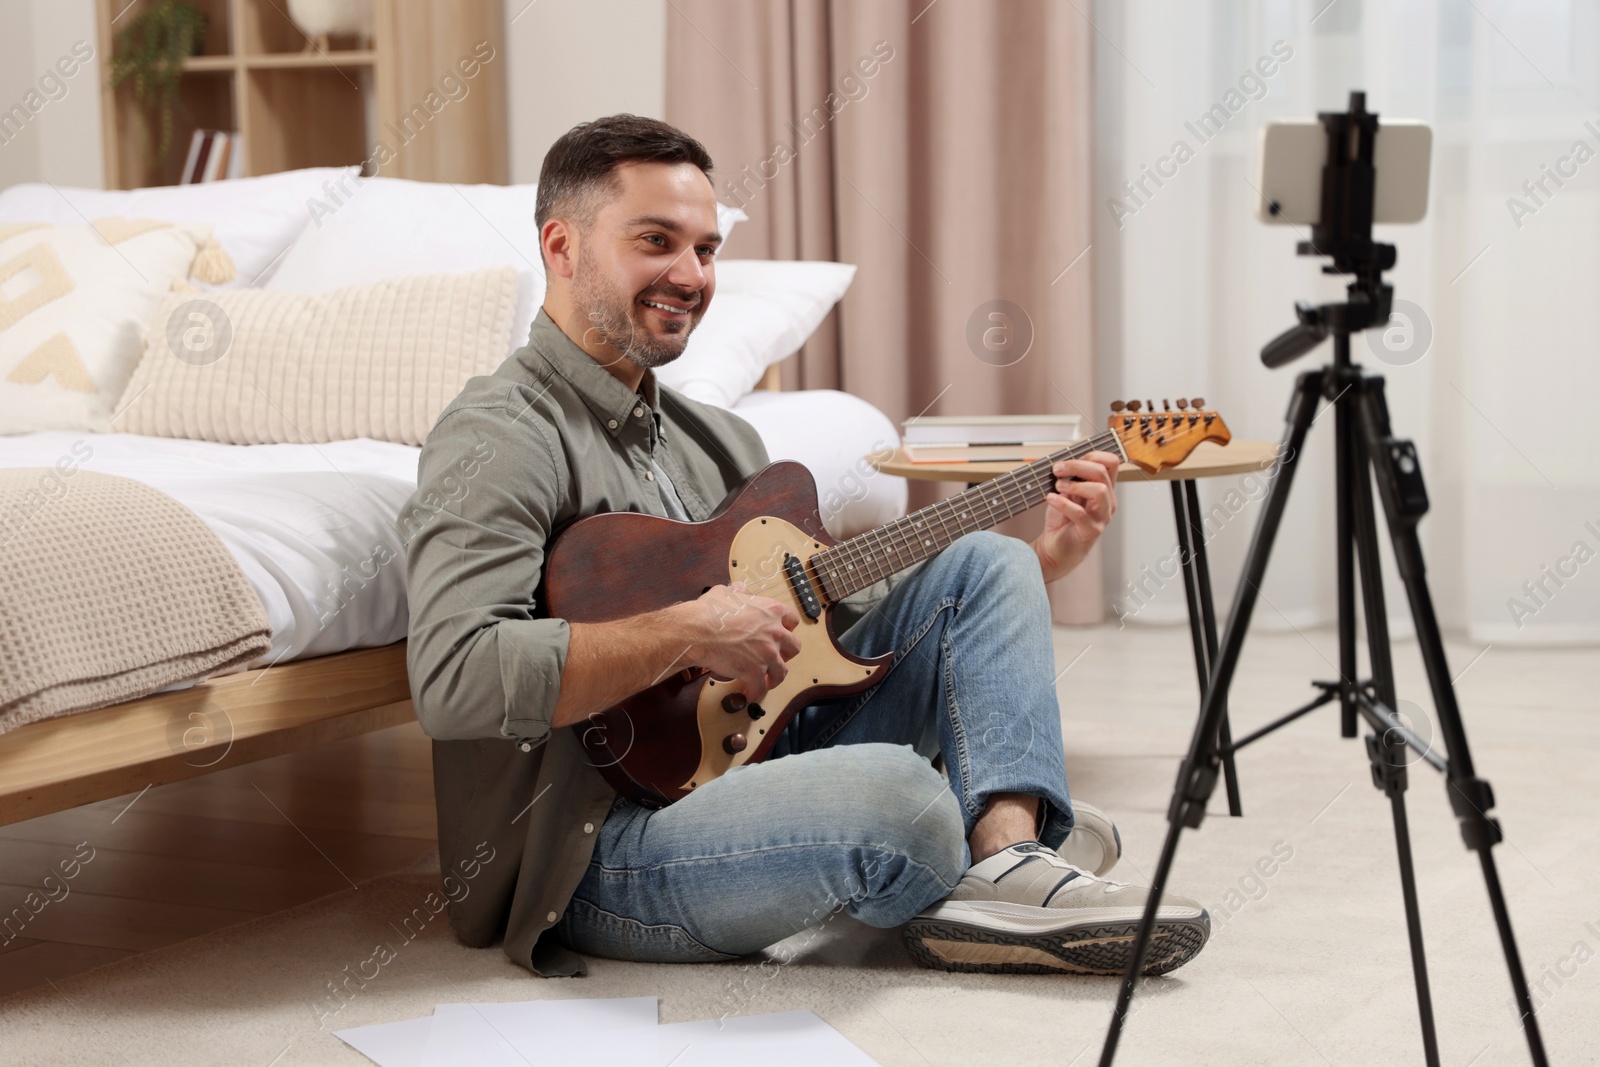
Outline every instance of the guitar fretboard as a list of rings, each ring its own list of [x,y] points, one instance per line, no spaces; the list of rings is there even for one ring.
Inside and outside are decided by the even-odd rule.
[[[989,529],[1044,502],[1055,486],[1054,464],[1065,459],[1075,459],[1094,451],[1105,451],[1126,459],[1118,434],[1109,430],[975,485],[965,491],[810,556],[810,563],[832,603],[938,553],[966,533]]]

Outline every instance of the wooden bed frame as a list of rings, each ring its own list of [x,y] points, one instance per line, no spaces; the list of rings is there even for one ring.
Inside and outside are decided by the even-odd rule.
[[[0,826],[233,766],[415,721],[405,662],[405,641],[378,648],[351,651],[228,675],[181,690],[29,724],[0,735]],[[758,389],[780,391],[780,366],[767,369]]]

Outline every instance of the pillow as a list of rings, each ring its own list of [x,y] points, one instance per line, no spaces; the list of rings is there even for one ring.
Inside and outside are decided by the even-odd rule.
[[[20,184],[0,191],[0,223],[39,222],[66,225],[106,216],[214,224],[214,236],[238,268],[232,287],[259,285],[307,223],[315,202],[327,202],[344,170],[326,166],[255,177],[126,191],[55,187],[45,184]]]
[[[352,176],[335,188],[344,195],[341,203],[326,210],[319,206],[265,286],[282,291],[310,293],[411,274],[472,270],[509,264],[519,272],[517,306],[506,354],[526,343],[533,318],[544,300],[545,284],[535,216],[537,185],[461,185],[386,178],[358,179]],[[718,229],[725,238],[737,223],[748,218],[741,210],[718,203]]]
[[[728,260],[716,262],[717,287],[710,305],[679,358],[657,369],[657,380],[696,400],[727,408],[752,391],[768,368],[798,351],[848,289],[857,268],[853,265],[829,262],[795,261]]]
[[[458,395],[470,377],[491,372],[502,360],[515,303],[516,275],[509,266],[464,273],[411,276],[309,295],[253,290],[175,293],[163,301],[152,319],[143,355],[120,404],[127,410],[118,422],[123,432],[239,444],[323,442],[361,437],[419,446],[446,405]]]
[[[192,271],[208,241],[209,227],[110,216],[88,224],[53,226],[45,222],[0,224],[0,435],[53,429],[109,432],[115,404],[140,358],[148,317],[174,284]]]

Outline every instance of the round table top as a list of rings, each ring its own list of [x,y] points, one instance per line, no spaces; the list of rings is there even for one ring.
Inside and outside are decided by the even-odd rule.
[[[1151,475],[1129,463],[1122,464],[1117,477],[1118,484],[1152,481],[1167,481],[1233,475],[1268,470],[1278,450],[1278,442],[1234,439],[1226,446],[1204,441],[1178,466]],[[867,460],[884,473],[920,480],[978,483],[1022,465],[1022,461],[913,463],[906,460],[903,449],[897,449],[890,458],[878,462],[868,455]]]

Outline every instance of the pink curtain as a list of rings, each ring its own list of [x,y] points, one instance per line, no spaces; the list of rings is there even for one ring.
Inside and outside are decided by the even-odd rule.
[[[715,161],[718,198],[749,213],[722,253],[725,257],[835,260],[859,265],[851,291],[801,352],[782,366],[785,389],[840,388],[872,402],[896,421],[918,414],[1078,412],[1088,433],[1105,423],[1093,378],[1091,299],[1091,28],[1070,4],[1052,0],[873,0],[668,0],[666,118],[705,143]],[[1050,589],[1057,622],[1088,623],[1104,617],[1099,552]],[[911,507],[920,507],[964,487],[953,483],[911,482]],[[1002,525],[1001,531],[1031,538],[1043,522],[1043,508]]]

